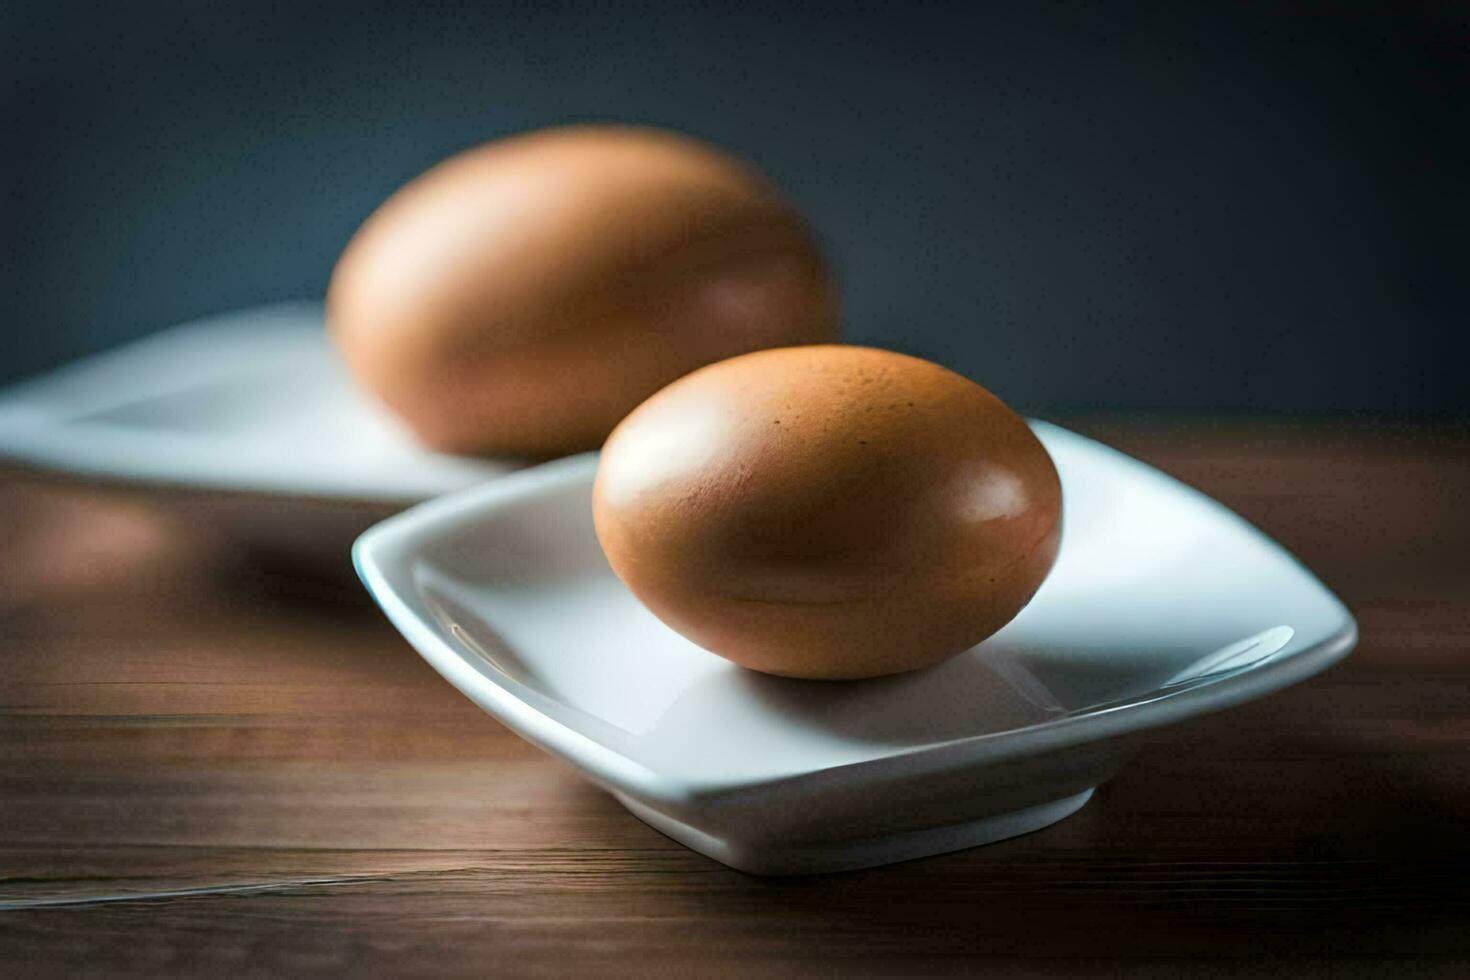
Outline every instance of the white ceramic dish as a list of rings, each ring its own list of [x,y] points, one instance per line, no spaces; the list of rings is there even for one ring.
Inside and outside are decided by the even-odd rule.
[[[596,456],[573,457],[414,508],[371,529],[354,547],[359,574],[395,625],[438,671],[482,708],[528,739],[573,764],[648,824],[721,862],[756,873],[815,872],[874,865],[984,843],[1041,828],[1079,809],[1148,732],[1299,682],[1344,656],[1356,640],[1355,622],[1337,599],[1281,548],[1219,504],[1136,461],[1058,427],[1034,423],[1063,475],[1065,526],[1059,562],[1034,601],[996,637],[927,672],[859,682],[801,682],[747,672],[697,647],[657,621],[611,574],[595,538],[589,506]]]
[[[171,491],[166,499],[195,512],[207,506],[210,524],[222,524],[274,549],[342,564],[351,540],[374,521],[415,503],[501,475],[516,467],[509,463],[436,454],[421,448],[385,410],[353,388],[326,338],[319,304],[299,303],[264,307],[178,326],[0,392],[0,460],[112,485]]]

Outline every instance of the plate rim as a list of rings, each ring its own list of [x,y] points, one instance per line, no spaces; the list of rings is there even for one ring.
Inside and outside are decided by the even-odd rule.
[[[0,389],[0,465],[108,486],[357,504],[407,506],[473,485],[472,480],[492,480],[524,468],[527,461],[453,456],[422,449],[425,456],[450,458],[467,466],[466,480],[455,484],[435,480],[418,487],[385,487],[338,479],[300,478],[295,471],[252,471],[219,465],[218,459],[189,454],[182,464],[171,450],[183,438],[140,428],[77,420],[74,413],[27,409],[28,404],[43,402],[58,389],[86,378],[99,385],[138,371],[137,363],[166,365],[184,356],[180,350],[214,336],[239,345],[244,334],[265,330],[277,338],[312,333],[303,321],[323,319],[325,306],[318,300],[281,300],[206,316],[175,324],[90,353],[45,371],[15,380]],[[189,386],[169,384],[150,396],[166,395]],[[104,399],[102,405],[125,406],[138,399]],[[278,362],[293,356],[283,349],[267,359]],[[238,373],[227,368],[210,377],[227,378]],[[77,406],[83,416],[100,406]]]
[[[897,749],[877,758],[768,777],[691,779],[652,768],[539,709],[517,693],[518,681],[495,677],[473,665],[471,651],[461,650],[397,591],[385,559],[437,527],[582,478],[596,463],[597,451],[555,460],[419,504],[370,527],[352,545],[353,564],[367,591],[406,640],[434,669],[477,705],[524,738],[572,764],[601,786],[651,803],[678,809],[720,798],[783,790],[816,776],[865,784],[927,772],[944,772],[1008,762],[1160,728],[1239,705],[1296,684],[1339,662],[1353,649],[1359,636],[1356,620],[1340,599],[1288,550],[1226,506],[1176,478],[1100,442],[1044,420],[1027,419],[1032,426],[1087,443],[1204,501],[1264,546],[1289,559],[1336,607],[1341,619],[1334,631],[1276,661],[1202,685],[1171,691],[1159,689],[1123,703],[1087,709],[1021,727]]]

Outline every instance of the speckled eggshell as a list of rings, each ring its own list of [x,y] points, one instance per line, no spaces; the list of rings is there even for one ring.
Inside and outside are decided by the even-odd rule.
[[[751,669],[789,677],[837,679],[876,676],[930,666],[974,646],[1012,619],[1038,589],[1056,558],[1061,525],[1060,484],[1050,457],[1024,421],[984,388],[934,363],[892,352],[860,347],[823,345],[760,351],[713,364],[678,380],[643,403],[618,426],[604,447],[594,489],[596,531],[613,570],[657,617],[698,645]]]

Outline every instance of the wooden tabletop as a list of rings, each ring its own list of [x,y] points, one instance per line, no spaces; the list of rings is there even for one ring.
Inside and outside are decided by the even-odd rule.
[[[96,972],[293,975],[309,972],[695,975],[993,973],[1337,972],[1344,965],[1395,975],[1470,974],[1470,559],[1470,439],[1464,426],[1092,418],[1069,422],[1208,491],[1286,544],[1340,594],[1360,619],[1363,641],[1347,662],[1291,690],[1195,723],[1140,755],[1080,813],[1039,833],[977,849],[875,870],[808,879],[758,879],[729,870],[658,835],[563,765],[500,728],[430,670],[355,591],[336,593],[229,560],[234,550],[136,500],[14,475],[0,483],[0,975]]]

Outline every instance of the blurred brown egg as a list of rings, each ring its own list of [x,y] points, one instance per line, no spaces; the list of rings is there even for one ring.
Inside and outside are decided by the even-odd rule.
[[[1050,457],[1025,422],[985,389],[934,363],[887,351],[845,346],[814,346],[755,352],[703,368],[669,385],[630,414],[610,436],[600,462],[593,499],[597,534],[614,571],[656,616],[700,646],[756,671],[802,678],[861,678],[920,668],[942,661],[980,642],[1013,618],[1039,588],[1055,558],[1060,536],[1060,484]]]
[[[352,239],[334,271],[327,298],[329,328],[351,371],[433,448],[454,452],[549,456],[597,447],[623,416],[659,388],[699,366],[755,349],[833,340],[838,302],[826,268],[805,224],[761,177],[738,160],[689,138],[652,129],[586,126],[542,131],[490,143],[452,157],[404,187],[374,213]]]

